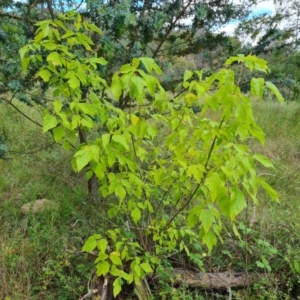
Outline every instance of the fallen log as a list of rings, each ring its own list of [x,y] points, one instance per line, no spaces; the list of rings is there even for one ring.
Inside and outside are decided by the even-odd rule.
[[[184,269],[177,268],[173,270],[173,277],[175,280],[174,285],[186,285],[190,287],[195,287],[215,289],[245,288],[250,286],[264,279],[268,279],[268,274],[263,273],[243,272],[237,272],[231,271],[216,273],[206,273],[196,272]]]

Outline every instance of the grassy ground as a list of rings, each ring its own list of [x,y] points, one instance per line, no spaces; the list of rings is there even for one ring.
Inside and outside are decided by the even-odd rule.
[[[103,225],[103,211],[95,204],[87,201],[84,179],[73,173],[69,163],[71,154],[63,152],[58,145],[46,146],[52,143],[51,137],[43,135],[40,128],[23,117],[11,107],[0,105],[0,135],[4,135],[10,150],[7,160],[0,160],[0,299],[20,300],[25,299],[53,299],[68,300],[77,299],[85,293],[93,273],[93,264],[91,259],[82,254],[80,250],[85,239]],[[229,232],[224,235],[224,244],[218,246],[210,256],[204,259],[206,271],[215,271],[229,269],[249,270],[266,272],[270,266],[272,275],[267,283],[261,283],[248,290],[234,291],[235,299],[296,299],[300,294],[300,270],[297,264],[300,263],[300,204],[299,200],[300,178],[300,104],[290,103],[283,106],[272,102],[265,103],[254,103],[254,108],[258,123],[262,126],[266,134],[266,146],[262,147],[255,143],[251,145],[254,151],[261,152],[273,160],[276,170],[259,170],[267,180],[279,193],[281,203],[271,202],[265,194],[260,194],[260,205],[254,210],[252,206],[240,217],[238,228],[245,241],[240,241]],[[25,203],[42,197],[59,202],[61,206],[57,212],[25,216],[20,213],[21,206]],[[214,291],[189,292],[178,288],[175,293],[172,289],[165,294],[172,299],[228,299],[228,294],[221,295]],[[36,121],[41,123],[41,112],[18,103],[18,107]],[[46,148],[40,151],[35,150]]]

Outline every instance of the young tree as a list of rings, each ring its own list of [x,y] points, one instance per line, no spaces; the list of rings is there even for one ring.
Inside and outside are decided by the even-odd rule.
[[[34,41],[20,49],[24,72],[32,64],[42,64],[37,75],[52,86],[54,100],[45,112],[43,128],[44,132],[52,131],[55,140],[68,150],[74,145],[73,169],[78,172],[85,170],[88,179],[95,174],[100,184],[99,192],[102,196],[101,209],[104,217],[109,217],[113,225],[88,239],[83,248],[87,252],[96,251],[97,257],[95,262],[98,276],[112,276],[114,295],[119,294],[124,283],[134,283],[139,299],[150,299],[150,292],[144,278],[162,267],[162,261],[167,261],[169,256],[182,251],[188,256],[192,251],[200,266],[199,240],[211,250],[221,236],[224,217],[231,220],[235,231],[234,220],[247,205],[246,197],[258,204],[257,193],[259,188],[265,189],[272,199],[278,200],[277,194],[256,171],[255,164],[259,163],[267,167],[273,167],[272,163],[263,155],[251,153],[245,142],[248,138],[255,138],[264,144],[264,134],[255,121],[248,96],[242,93],[239,87],[239,81],[229,66],[233,63],[240,63],[251,71],[268,72],[266,61],[253,56],[237,56],[227,60],[224,68],[210,76],[204,77],[202,71],[185,71],[178,95],[170,98],[155,75],[162,71],[152,58],[143,57],[135,58],[115,72],[108,83],[98,72],[98,67],[107,66],[107,61],[102,57],[98,57],[92,41],[83,31],[101,33],[95,25],[85,22],[80,15],[70,13],[58,19],[39,22]],[[260,78],[252,78],[251,83],[252,96],[261,99],[265,88],[269,89],[282,101],[282,97],[273,84]],[[76,144],[76,136],[89,131],[93,133],[84,137],[80,144]],[[203,106],[196,115],[192,108],[194,104]],[[85,56],[76,55],[85,52],[90,54]],[[85,50],[77,52],[81,47]]]

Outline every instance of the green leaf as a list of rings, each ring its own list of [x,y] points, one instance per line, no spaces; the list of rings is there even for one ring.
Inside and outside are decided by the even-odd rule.
[[[146,82],[146,86],[150,95],[153,95],[155,93],[156,89],[156,85],[159,84],[158,80],[153,76],[147,74],[141,70],[138,70],[138,71],[145,81]]]
[[[140,266],[145,272],[146,273],[148,274],[153,272],[153,270],[150,265],[149,263],[141,263]]]
[[[261,256],[262,260],[262,261],[266,269],[270,272],[271,272],[271,267],[268,261],[264,255]]]
[[[116,278],[113,283],[113,294],[115,298],[121,291],[122,283],[123,283],[121,279],[120,278]]]
[[[75,158],[77,169],[76,171],[79,172],[91,161],[90,155],[86,148],[85,148],[76,152],[74,156]]]
[[[193,72],[189,70],[185,70],[184,75],[184,81],[186,81],[190,79],[193,75]]]
[[[82,127],[84,127],[86,129],[92,129],[94,127],[94,123],[90,118],[84,117],[85,118],[81,119],[81,123]]]
[[[264,82],[265,82],[263,78],[252,78],[251,81],[251,92],[253,96],[257,97],[261,100],[263,99],[264,89]]]
[[[126,64],[122,66],[120,70],[121,73],[128,73],[132,72],[136,70],[137,69],[133,67],[129,64]]]
[[[68,81],[69,86],[73,89],[75,89],[79,87],[80,87],[80,82],[76,76],[72,76],[74,77],[71,77]]]
[[[188,217],[188,224],[190,228],[192,228],[196,226],[197,223],[198,225],[199,220],[197,216],[197,214],[193,213],[191,214],[189,214]]]
[[[118,196],[121,201],[123,201],[126,195],[126,192],[125,188],[121,185],[117,185],[115,190],[115,194]]]
[[[127,150],[129,150],[129,147],[126,140],[124,136],[120,135],[113,135],[112,140],[120,144]]]
[[[79,23],[83,22],[82,21],[81,15],[78,13],[76,18],[76,22]]]
[[[120,277],[124,278],[130,285],[133,281],[133,274],[131,273],[129,274],[125,272],[121,272],[120,275]]]
[[[105,239],[100,239],[102,240],[98,241],[97,246],[98,249],[103,253],[105,253],[107,249],[108,241]]]
[[[227,217],[230,217],[230,198],[227,196],[225,196],[219,200],[220,211]]]
[[[102,261],[96,264],[96,272],[97,276],[105,275],[109,272],[110,266],[110,264],[106,261]]]
[[[254,153],[253,158],[256,160],[264,166],[268,168],[274,168],[274,166],[272,162],[266,157],[263,155],[259,154],[255,154]]]
[[[111,86],[111,90],[115,98],[118,100],[122,93],[123,85],[122,81],[118,74],[119,73],[117,73],[113,75]]]
[[[90,236],[85,243],[82,249],[82,251],[84,251],[88,252],[92,251],[96,248],[97,244],[97,239],[102,237],[101,236],[100,234],[96,234],[91,236]]]
[[[93,104],[87,103],[78,103],[77,106],[79,110],[86,114],[90,116],[94,116],[97,115],[98,111],[97,110],[94,106]]]
[[[143,94],[144,88],[147,85],[144,79],[138,76],[132,76],[131,80],[134,84],[137,90],[140,95]]]
[[[240,54],[242,55],[234,56],[233,56],[226,60],[225,65],[230,65],[235,62],[237,61],[238,63],[244,61],[244,55]]]
[[[93,174],[94,173],[90,170],[89,170],[87,171],[86,172],[85,177],[87,181],[91,178],[92,178]]]
[[[210,229],[215,220],[215,218],[212,210],[208,209],[203,209],[199,217],[202,222],[202,225],[204,229],[205,233],[207,233]]]
[[[256,261],[257,268],[258,267],[264,269],[265,269],[265,265],[261,262],[260,261]]]
[[[122,265],[122,262],[120,258],[120,253],[116,252],[111,252],[113,253],[110,253],[109,257],[113,264],[116,265]]]
[[[101,30],[94,24],[90,23],[86,23],[87,27],[88,27],[92,30],[96,32],[101,35],[103,34]]]
[[[99,262],[107,260],[107,259],[109,256],[105,253],[99,252],[97,259],[95,260],[95,264]]]
[[[140,265],[136,264],[135,264],[133,268],[138,277],[141,278],[141,269]]]
[[[153,69],[158,75],[161,74],[162,74],[162,72],[158,65],[155,63],[154,59],[145,57],[140,57],[142,58],[138,58],[141,60],[145,67],[148,72],[151,73]]]
[[[282,95],[278,89],[272,82],[268,81],[267,80],[266,85],[272,92],[281,103],[285,102],[284,101],[284,99]]]
[[[43,121],[43,132],[46,132],[52,129],[57,126],[57,121],[56,117],[55,117],[52,115],[48,114],[44,116]]]
[[[110,274],[116,277],[120,276],[120,275],[122,271],[117,268],[116,265],[113,264],[111,265]]]
[[[90,159],[97,163],[99,162],[100,150],[100,149],[98,145],[92,145],[88,147],[89,155],[90,155]]]
[[[240,189],[236,187],[234,187],[231,189],[230,202],[230,216],[231,220],[234,220],[237,215],[245,208],[247,207],[247,203],[245,199],[244,195]]]
[[[49,62],[53,62],[51,63],[55,66],[56,65],[62,66],[62,61],[61,57],[58,52],[51,52],[47,57],[47,61]]]
[[[57,142],[61,141],[64,136],[65,136],[65,128],[63,126],[59,126],[53,129],[53,136],[55,141]]]
[[[103,65],[107,65],[108,62],[102,57],[98,57],[100,58],[91,58],[87,60],[88,62],[95,63]]]
[[[137,224],[137,223],[140,219],[141,217],[141,213],[140,209],[136,206],[132,209],[131,214],[131,216],[134,222]]]
[[[299,262],[296,260],[294,260],[294,263],[293,263],[295,271],[299,274],[300,274],[300,269]]]
[[[276,191],[268,184],[267,184],[263,178],[258,178],[259,180],[260,185],[264,188],[272,199],[276,201],[279,201],[278,195]]]
[[[24,46],[19,49],[19,53],[21,58],[22,61],[25,55],[28,51],[29,49],[29,45],[26,45]]]
[[[113,166],[114,162],[115,164],[116,158],[116,153],[112,151],[110,151],[107,156],[107,160],[108,164],[109,167]]]
[[[99,163],[93,166],[93,171],[96,175],[99,180],[103,179],[105,174],[106,170],[105,166],[101,163]]]
[[[22,67],[22,71],[25,72],[26,72],[29,64],[31,60],[31,58],[29,57],[25,57],[27,58],[23,58],[21,62]]]
[[[235,224],[233,222],[232,227],[233,231],[236,237],[239,237],[237,238],[241,239],[241,237],[240,233],[239,233],[237,228]]]
[[[202,239],[203,244],[204,244],[208,247],[209,251],[209,253],[216,244],[217,244],[217,240],[215,235],[212,231],[208,231],[207,234],[206,232]]]
[[[65,34],[61,36],[61,39],[66,39],[70,37],[75,35],[73,31],[69,30],[65,33]]]
[[[54,101],[53,104],[54,111],[58,114],[61,110],[63,106],[63,103],[60,101]]]
[[[224,182],[221,177],[219,173],[215,172],[210,172],[207,176],[205,183],[209,189],[211,194],[212,199],[217,198],[220,187],[224,186]]]
[[[102,140],[102,145],[104,149],[106,149],[108,144],[109,144],[110,138],[110,134],[106,133],[104,134],[103,134],[101,138]]]
[[[46,42],[42,45],[48,50],[53,50],[57,49],[58,45],[56,43],[48,41],[49,42]]]
[[[81,116],[79,115],[73,115],[72,118],[72,123],[71,121],[72,125],[72,128],[73,130],[77,128],[81,122]]]

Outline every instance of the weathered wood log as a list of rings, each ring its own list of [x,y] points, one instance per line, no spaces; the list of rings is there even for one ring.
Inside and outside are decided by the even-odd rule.
[[[263,273],[243,272],[237,272],[231,271],[216,273],[207,273],[195,272],[188,270],[177,268],[173,270],[173,277],[175,280],[175,285],[180,285],[184,284],[190,287],[195,287],[215,289],[245,288],[250,286],[264,279],[268,279],[268,275]]]

